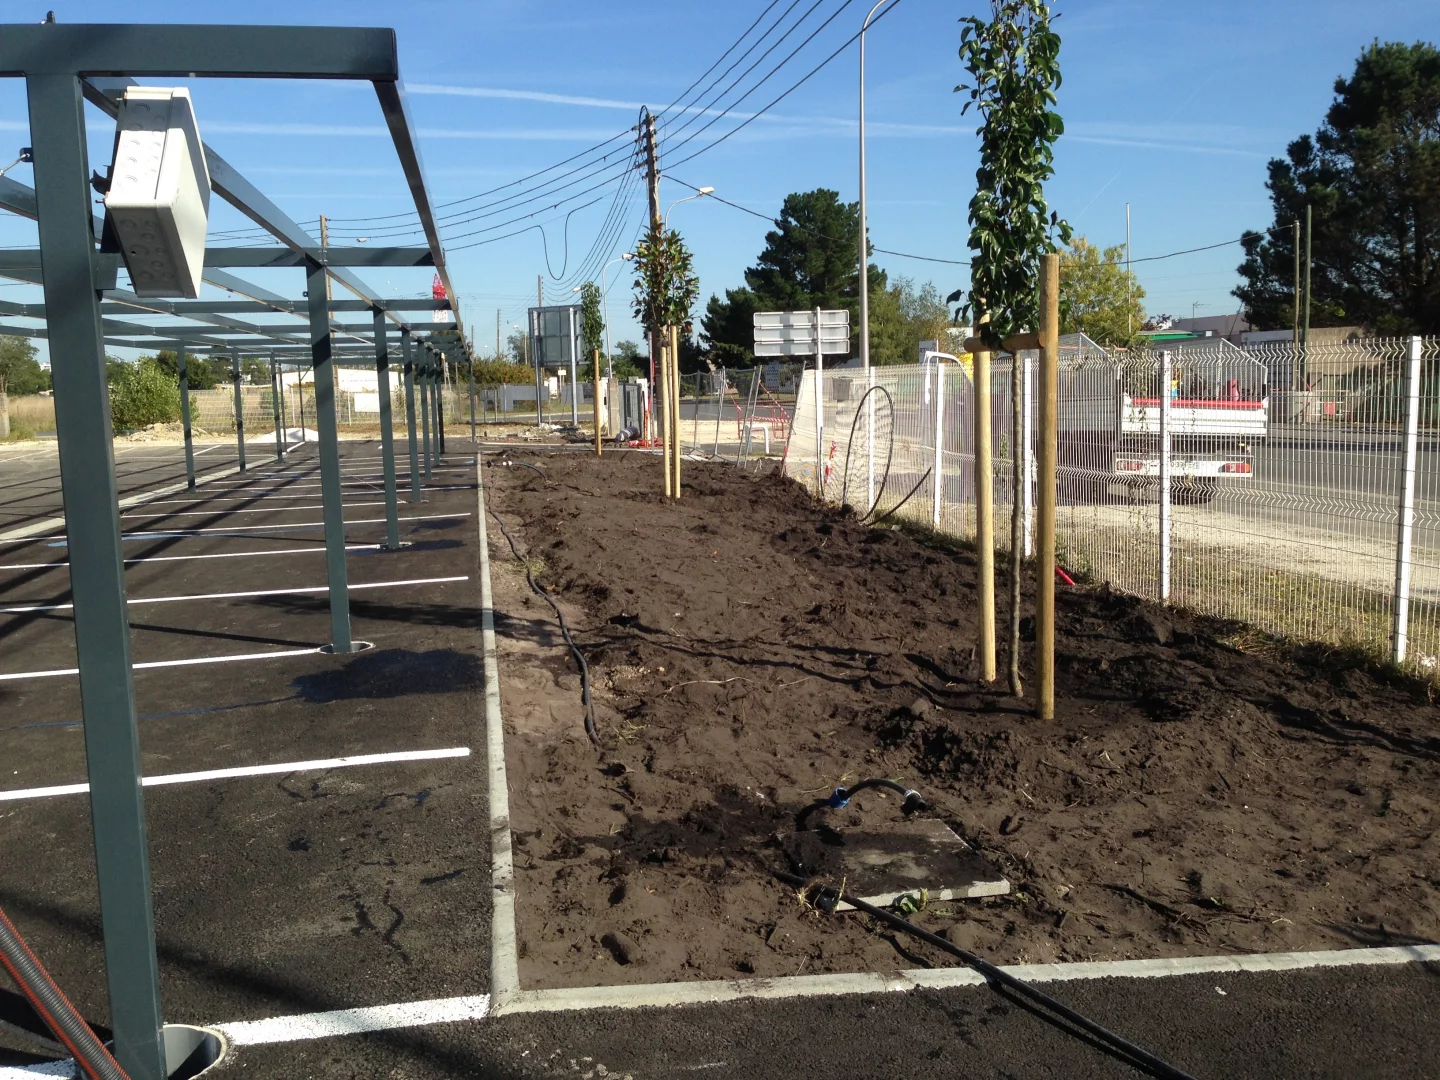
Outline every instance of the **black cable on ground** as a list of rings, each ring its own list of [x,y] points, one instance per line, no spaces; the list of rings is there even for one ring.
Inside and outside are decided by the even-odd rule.
[[[582,680],[582,702],[584,709],[584,725],[587,736],[598,749],[601,745],[595,725],[594,710],[591,695],[591,681],[589,668],[584,656],[576,644],[561,609],[550,595],[536,580],[528,562],[520,555],[513,538],[506,528],[501,518],[491,508],[486,508],[496,521],[506,539],[515,558],[524,566],[527,579],[532,590],[549,604],[556,614],[562,634],[576,661]]]
[[[801,810],[796,817],[796,830],[804,830],[808,819],[812,813],[820,809],[843,809],[857,793],[863,790],[881,787],[890,789],[903,796],[904,800],[901,810],[907,816],[926,808],[927,804],[919,793],[892,780],[881,778],[868,778],[848,788],[838,787],[830,797],[818,800]]]
[[[974,954],[937,935],[916,926],[900,915],[869,903],[832,886],[818,885],[814,902],[821,910],[833,912],[841,901],[864,913],[958,958],[985,978],[989,985],[998,992],[1010,991],[1024,1000],[1020,1002],[1069,1033],[1084,1038],[1136,1068],[1162,1080],[1195,1080],[1191,1076],[1075,1011],[1063,1003]],[[813,880],[774,870],[774,876],[783,883],[807,889],[815,884]]]

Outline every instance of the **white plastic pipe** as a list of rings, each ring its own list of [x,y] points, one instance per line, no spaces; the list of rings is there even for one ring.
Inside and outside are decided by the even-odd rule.
[[[1421,358],[1422,341],[1421,337],[1411,337],[1406,374],[1406,408],[1401,500],[1399,506],[1394,605],[1393,660],[1398,665],[1403,663],[1407,655],[1409,611],[1413,568],[1413,536],[1418,446],[1418,425],[1420,406]]]

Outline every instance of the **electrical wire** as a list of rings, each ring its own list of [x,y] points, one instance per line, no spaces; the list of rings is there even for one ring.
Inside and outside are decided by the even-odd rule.
[[[874,247],[875,252],[899,257],[953,265],[968,266],[972,264],[968,261],[950,260]],[[775,220],[762,213],[750,209],[719,196],[711,192],[707,197],[772,224],[779,224]],[[791,222],[793,226],[819,238],[839,243],[839,238],[835,238],[797,222]],[[666,178],[698,192],[700,188],[667,172]]]
[[[506,528],[504,522],[494,510],[486,507],[499,526],[509,545],[513,555],[523,566],[531,589],[549,604],[555,613],[564,639],[576,661],[582,680],[582,702],[584,710],[584,729],[591,742],[598,748],[603,748],[596,730],[593,703],[591,693],[591,677],[587,661],[575,642],[563,613],[552,597],[536,580],[529,563],[520,555],[514,539]],[[533,469],[544,477],[543,471],[534,466],[525,466]]]
[[[794,50],[763,78],[727,107],[723,112],[687,136],[677,145],[667,148],[666,154],[677,151],[716,123],[757,90],[792,59],[850,5],[854,0],[846,0],[843,4]],[[857,32],[829,56],[798,81],[760,110],[750,115],[738,125],[705,147],[674,164],[679,165],[718,145],[759,117],[791,93],[829,63],[861,35],[863,30]],[[893,4],[880,13],[870,25],[874,25],[895,8]]]
[[[991,988],[1005,996],[1006,990],[1024,999],[1021,1003],[1067,1033],[1090,1042],[1134,1068],[1165,1080],[1195,1080],[1192,1076],[1088,1018],[1056,999],[999,967],[937,935],[923,929],[896,913],[871,904],[847,892],[843,884],[838,888],[784,872],[772,871],[775,877],[786,884],[809,890],[813,888],[814,904],[819,910],[834,912],[842,901],[861,912],[956,957],[983,977]]]
[[[662,117],[667,113],[705,78],[737,47],[744,41],[770,10],[774,8],[780,0],[771,0],[751,24],[708,69],[704,72],[679,95],[657,115]]]

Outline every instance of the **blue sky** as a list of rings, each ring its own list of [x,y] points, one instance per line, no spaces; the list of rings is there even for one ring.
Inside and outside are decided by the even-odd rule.
[[[1131,203],[1135,258],[1226,241],[1269,222],[1264,166],[1293,137],[1316,128],[1332,96],[1332,85],[1370,40],[1435,40],[1435,0],[1176,2],[1056,3],[1063,40],[1060,109],[1067,126],[1048,193],[1052,206],[1096,244],[1123,243],[1126,202]],[[238,6],[133,0],[122,11],[134,22],[225,21],[393,26],[435,202],[458,200],[510,183],[628,130],[642,103],[658,111],[678,97],[766,8],[768,0],[699,2],[523,0],[310,3],[257,0]],[[958,19],[982,4],[899,0],[869,34],[867,93],[869,222],[877,247],[947,259],[965,259],[966,211],[977,159],[973,120],[961,115]],[[339,242],[394,223],[364,219],[412,208],[372,91],[357,84],[197,80],[191,86],[204,137],[298,220],[333,217]],[[770,217],[788,192],[824,186],[856,198],[857,56],[853,45],[767,114],[683,165],[679,160],[736,125],[723,117],[682,149],[677,144],[714,116],[672,118],[662,146],[678,177]],[[613,183],[499,232],[536,224],[542,229],[461,250],[456,238],[450,262],[464,316],[482,352],[493,350],[497,309],[506,333],[534,302],[537,274],[546,275],[550,300],[566,295],[578,269],[628,249],[644,216],[643,188],[621,194]],[[762,245],[767,223],[709,199],[678,206],[671,220],[693,248],[704,297],[737,284]],[[1233,313],[1238,245],[1138,266],[1148,311],[1180,315]],[[870,0],[856,0],[735,111],[743,117],[781,92],[858,30]],[[0,165],[28,140],[23,88],[17,80],[0,80]],[[967,269],[880,254],[880,266],[948,290],[967,284]],[[807,20],[719,105],[729,104],[844,2],[821,0]],[[628,312],[629,280],[622,263],[609,267],[611,338],[639,338]],[[363,273],[377,292],[428,296],[428,270]],[[114,4],[72,1],[56,7],[62,23],[113,20]],[[254,271],[248,276],[274,291],[297,296],[303,287],[298,271]],[[0,246],[33,244],[34,226],[0,212]],[[91,151],[97,169],[108,163],[108,121],[92,109]],[[211,236],[248,224],[217,199]],[[41,19],[45,7],[8,0],[0,19]],[[452,228],[468,232],[547,205],[543,202]],[[39,300],[38,289],[0,286],[0,299]],[[662,206],[692,192],[666,178]],[[783,32],[816,1],[800,0],[780,26]],[[624,152],[608,161],[616,167],[581,186],[621,175]],[[468,204],[485,204],[528,186],[518,185]],[[596,247],[609,214],[614,239]],[[771,9],[762,28],[790,6],[783,0]],[[24,165],[8,175],[29,183]]]

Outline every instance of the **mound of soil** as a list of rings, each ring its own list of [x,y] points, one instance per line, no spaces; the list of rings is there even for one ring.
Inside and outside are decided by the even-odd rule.
[[[688,464],[683,500],[664,501],[659,458],[623,452],[596,458],[577,452],[529,456],[547,475],[486,460],[487,499],[540,579],[560,600],[593,673],[601,751],[585,740],[576,672],[547,605],[533,595],[493,518],[490,530],[516,861],[522,983],[533,987],[911,968],[950,960],[849,916],[820,915],[768,874],[788,863],[779,835],[793,830],[795,812],[837,786],[880,775],[920,788],[937,815],[994,861],[1015,885],[1009,897],[929,905],[916,920],[999,963],[1030,963],[1432,942],[1440,935],[1440,857],[1434,810],[1440,790],[1440,715],[1425,686],[1335,652],[1271,647],[1261,656],[1231,647],[1239,628],[1150,605],[1100,586],[1059,587],[1056,722],[1035,721],[1026,702],[975,678],[973,554],[953,541],[863,525],[777,476],[755,477],[725,466]],[[868,790],[824,823],[849,827],[899,818],[898,800]],[[1022,645],[1022,672],[1032,672],[1029,643]]]

